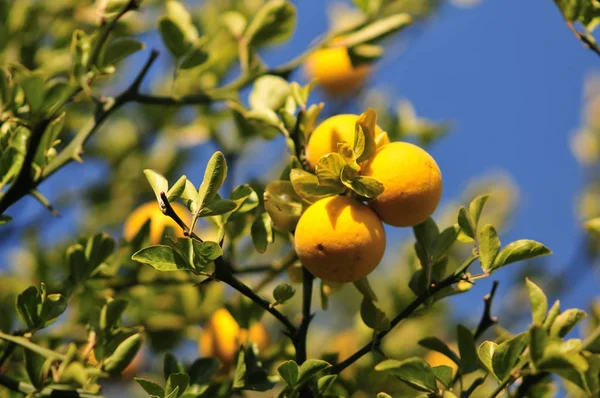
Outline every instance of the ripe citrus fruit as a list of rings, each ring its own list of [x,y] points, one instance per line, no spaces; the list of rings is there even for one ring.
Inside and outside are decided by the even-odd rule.
[[[312,79],[316,79],[319,85],[322,86],[326,93],[331,96],[342,96],[350,94],[360,88],[364,83],[370,71],[369,66],[363,65],[356,67],[352,66],[350,57],[347,48],[343,47],[331,47],[317,50],[308,57],[305,64],[305,72],[308,77]]]
[[[340,114],[327,119],[317,126],[310,136],[306,151],[307,160],[313,169],[320,158],[328,153],[337,152],[337,144],[341,142],[347,142],[351,147],[354,145],[355,133],[355,125],[360,115],[348,114]],[[378,147],[389,143],[388,135],[378,126],[376,126],[375,139]]]
[[[357,281],[369,274],[379,263],[384,253],[386,244],[383,226],[376,214],[366,206],[350,198],[342,196],[332,196],[320,200],[313,204],[304,212],[299,221],[295,233],[295,249],[303,265],[314,275],[326,281],[343,283]]]
[[[425,355],[424,360],[432,367],[440,366],[442,365],[449,366],[452,370],[454,376],[458,368],[457,364],[447,356],[439,352],[431,350]]]
[[[256,344],[260,350],[267,347],[270,339],[268,333],[262,324],[258,323],[253,324],[249,329],[242,329],[227,309],[222,308],[215,311],[210,318],[201,333],[198,341],[200,350],[203,356],[210,356],[218,358],[226,368],[233,363],[235,357],[240,345],[247,343],[249,339]]]
[[[403,142],[394,142],[381,147],[365,165],[360,174],[373,177],[382,183],[385,191],[369,203],[384,223],[400,227],[413,226],[424,221],[433,214],[440,200],[442,192],[442,178],[440,170],[434,159],[427,152],[415,145]]]
[[[177,237],[184,237],[183,232],[180,226],[172,219],[162,213],[157,202],[154,201],[143,204],[134,210],[125,222],[123,235],[126,240],[131,240],[138,232],[149,218],[151,221],[149,238],[152,244],[156,244],[160,243],[163,234],[166,227],[172,228]],[[170,203],[174,210],[188,226],[191,217],[189,211],[182,205],[178,203]]]

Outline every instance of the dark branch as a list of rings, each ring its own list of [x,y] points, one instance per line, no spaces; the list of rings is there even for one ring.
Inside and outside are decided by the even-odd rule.
[[[474,339],[476,340],[480,338],[487,329],[497,323],[498,321],[497,317],[491,316],[491,308],[496,291],[499,284],[499,281],[494,281],[490,293],[483,297],[484,303],[484,310],[483,314],[478,326],[474,334]]]
[[[227,284],[271,314],[277,319],[286,327],[288,335],[292,338],[296,335],[297,329],[288,318],[270,305],[271,303],[260,297],[249,287],[233,275],[230,264],[221,256],[214,261],[215,265],[215,269],[214,278]],[[189,230],[189,228],[174,211],[165,193],[161,191],[160,196],[163,203],[161,207],[164,214],[172,218],[183,230],[186,235],[198,241],[203,242],[194,232]]]
[[[420,295],[395,317],[394,317],[390,323],[390,329],[377,333],[372,340],[345,360],[333,366],[331,369],[331,374],[338,374],[368,353],[375,347],[379,346],[383,338],[396,326],[403,320],[407,318],[424,303],[425,303],[439,291],[450,286],[458,281],[458,277],[453,275],[438,283],[433,283],[429,291]]]

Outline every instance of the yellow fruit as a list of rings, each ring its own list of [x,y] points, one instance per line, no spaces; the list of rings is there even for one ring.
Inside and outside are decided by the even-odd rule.
[[[262,324],[257,323],[251,326],[249,330],[240,328],[237,322],[227,309],[221,308],[214,312],[205,326],[199,337],[199,349],[203,356],[209,356],[218,358],[226,368],[230,366],[234,360],[240,345],[247,343],[249,339],[258,346],[259,350],[267,347],[270,339],[268,333]]]
[[[434,159],[427,152],[415,145],[403,142],[395,142],[381,147],[362,169],[361,174],[373,177],[382,183],[384,187],[383,193],[369,203],[385,224],[401,227],[413,226],[422,222],[432,215],[440,201],[442,190],[442,178],[440,170]]]
[[[360,115],[346,114],[340,114],[327,119],[317,126],[311,135],[306,150],[307,160],[313,169],[320,158],[328,153],[337,152],[337,144],[343,142],[348,143],[351,147],[354,145],[355,133],[355,125]],[[378,147],[382,146],[389,143],[389,136],[378,126],[376,126],[375,139]]]
[[[314,275],[326,281],[333,282],[353,282],[359,280],[372,272],[379,263],[384,253],[386,244],[384,227],[376,214],[366,206],[350,198],[342,196],[333,196],[320,200],[313,204],[304,212],[299,221],[295,233],[295,249],[303,265]]]
[[[363,65],[353,68],[347,48],[341,47],[331,47],[317,50],[307,58],[305,65],[305,72],[309,78],[316,79],[319,85],[323,87],[327,94],[331,96],[342,96],[350,94],[360,88],[364,83],[369,74],[370,70],[369,66]]]
[[[441,353],[436,351],[430,351],[425,355],[424,360],[432,367],[444,365],[449,366],[455,375],[458,368],[457,364],[448,357]]]
[[[162,213],[157,202],[154,201],[143,204],[134,210],[125,222],[123,235],[126,240],[131,240],[139,231],[149,218],[151,221],[149,238],[152,244],[156,244],[160,243],[163,234],[166,227],[172,228],[177,237],[184,237],[183,232],[180,226],[172,219]],[[174,210],[184,222],[188,225],[191,218],[189,211],[183,205],[176,203],[170,203]]]

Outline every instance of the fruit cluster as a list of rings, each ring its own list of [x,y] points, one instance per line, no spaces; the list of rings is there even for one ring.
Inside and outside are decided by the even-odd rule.
[[[385,233],[382,223],[398,227],[414,226],[428,219],[436,209],[442,195],[442,178],[440,170],[434,159],[420,147],[406,142],[389,142],[388,135],[377,125],[374,135],[376,149],[373,155],[360,163],[360,175],[373,178],[383,184],[383,191],[365,205],[356,199],[356,195],[326,197],[310,205],[301,216],[295,229],[295,249],[303,265],[315,276],[330,282],[354,282],[363,278],[373,271],[380,262],[385,252]],[[355,127],[359,120],[358,115],[337,115],[326,120],[315,129],[309,139],[306,149],[307,162],[314,170],[320,158],[328,154],[337,152],[340,143],[352,144],[359,129]]]

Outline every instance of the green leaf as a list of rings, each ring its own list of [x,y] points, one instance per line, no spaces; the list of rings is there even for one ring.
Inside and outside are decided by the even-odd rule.
[[[386,393],[382,392],[381,392],[377,394],[376,398],[392,398],[392,396]]]
[[[258,46],[277,44],[288,40],[292,35],[294,31],[296,22],[296,8],[289,2],[285,0],[270,0],[257,12],[244,33],[244,39],[249,45]]]
[[[175,389],[179,389],[175,396],[178,397],[185,391],[190,381],[190,377],[185,373],[173,373],[169,375],[165,388],[165,393],[168,395],[172,393]]]
[[[375,152],[376,148],[375,137],[377,118],[377,114],[372,108],[368,108],[363,114],[361,114],[357,120],[355,130],[355,139],[353,149],[357,158],[355,162],[359,163],[371,158]]]
[[[548,312],[547,316],[542,325],[545,330],[549,330],[556,318],[560,313],[561,309],[560,308],[560,304],[559,300],[556,300],[555,302]]]
[[[167,195],[167,201],[172,202],[179,198],[184,193],[186,185],[187,179],[185,175],[182,175],[176,182],[166,193]]]
[[[259,203],[259,199],[257,194],[251,186],[246,184],[244,185],[238,186],[234,189],[230,195],[229,200],[236,203],[236,207],[233,212],[246,213],[256,208]]]
[[[381,58],[384,54],[385,50],[383,46],[374,44],[362,44],[348,48],[348,55],[350,58],[351,63],[354,68],[363,65],[368,65],[374,63]]]
[[[382,2],[381,0],[353,0],[353,3],[364,13],[368,15],[372,15],[376,14],[379,9],[380,9]]]
[[[227,174],[227,167],[226,160],[222,152],[218,151],[213,154],[208,163],[205,172],[202,184],[201,184],[194,202],[198,209],[196,214],[205,207],[209,203],[213,201],[226,178]],[[196,215],[192,224],[192,229],[195,224],[195,220],[197,217]]]
[[[587,314],[583,311],[579,309],[567,309],[562,313],[558,315],[552,324],[550,328],[550,336],[562,337],[566,336],[568,332],[572,330],[579,322],[587,317]]]
[[[498,344],[491,341],[486,341],[480,345],[478,349],[478,354],[481,364],[486,368],[489,373],[498,379],[494,371],[493,362],[493,357],[495,352],[498,348]]]
[[[352,190],[359,195],[366,198],[371,199],[375,198],[384,191],[384,187],[382,183],[372,177],[358,175],[352,178],[348,178],[346,173],[342,173],[341,180],[344,185]],[[345,170],[349,166],[344,166]]]
[[[288,385],[292,387],[296,386],[298,380],[299,372],[299,368],[296,362],[292,360],[288,360],[281,364],[277,369],[282,378]]]
[[[197,212],[197,217],[210,217],[224,214],[229,213],[235,210],[237,206],[235,202],[230,200],[222,199],[215,198],[204,206],[202,209]]]
[[[502,249],[496,258],[492,267],[494,270],[508,264],[541,256],[548,255],[552,253],[547,247],[540,243],[532,240],[518,240],[509,244]]]
[[[430,368],[438,381],[439,380],[447,389],[452,385],[453,369],[449,366],[442,365],[438,366]]]
[[[111,374],[117,375],[121,373],[133,360],[143,343],[142,336],[138,333],[137,333],[129,337],[119,344],[114,352],[108,357],[104,361],[102,365],[102,369]]]
[[[327,376],[320,377],[317,382],[317,389],[319,394],[324,395],[325,395],[329,388],[334,384],[338,377],[338,375],[325,375]]]
[[[30,107],[32,113],[39,111],[42,107],[45,94],[44,79],[40,75],[36,74],[32,74],[19,81],[20,85],[23,90],[26,100]]]
[[[164,389],[159,385],[156,383],[146,379],[140,378],[134,378],[137,383],[150,395],[152,396],[152,395],[160,397],[164,397],[165,393]]]
[[[4,225],[12,221],[12,217],[5,215],[0,215],[0,226]]]
[[[478,238],[479,256],[482,268],[484,272],[490,272],[493,268],[494,261],[497,257],[500,251],[500,240],[495,229],[492,225],[488,224],[481,229]]]
[[[239,12],[235,11],[227,11],[220,16],[220,21],[228,30],[234,38],[239,39],[242,35],[248,23],[247,19],[244,15]]]
[[[264,207],[271,218],[273,224],[278,230],[290,232],[294,230],[302,213],[302,199],[296,193],[290,181],[275,181],[268,184],[264,193]]]
[[[179,394],[179,386],[176,386],[169,394],[165,395],[165,398],[176,398]]]
[[[530,356],[535,367],[543,357],[544,353],[548,340],[548,336],[546,330],[545,330],[539,326],[535,325],[531,327],[530,332],[530,339],[529,348]]]
[[[273,380],[269,378],[267,372],[256,355],[255,346],[254,344],[246,348],[242,347],[237,358],[237,364],[233,384],[234,389],[242,390],[265,391],[270,390],[276,384]]]
[[[290,172],[290,177],[291,183],[296,194],[309,203],[313,203],[326,197],[335,195],[344,192],[341,189],[329,186],[320,186],[317,176],[300,169],[292,169]]]
[[[272,227],[272,223],[268,213],[262,213],[256,217],[251,227],[251,231],[252,241],[256,250],[260,253],[264,253],[266,250],[268,244],[274,242],[274,233]]]
[[[24,350],[25,362],[25,367],[28,377],[32,384],[36,389],[41,390],[43,386],[44,379],[43,370],[46,359],[30,350]]]
[[[128,301],[124,299],[118,299],[107,302],[101,309],[100,314],[99,326],[101,330],[107,331],[115,327],[126,309]]]
[[[206,241],[201,243],[195,240],[192,240],[192,243],[195,255],[195,260],[194,264],[197,269],[201,269],[207,266],[215,260],[223,255],[223,252],[221,247],[218,243],[210,241]]]
[[[43,327],[47,326],[56,320],[60,315],[66,311],[68,304],[67,298],[60,294],[48,294],[45,300],[42,301],[42,306],[40,316],[43,322]],[[42,289],[45,289],[45,287],[42,283]]]
[[[460,231],[460,227],[456,224],[455,224],[445,229],[435,238],[431,248],[431,254],[433,262],[437,262],[443,258],[447,255],[449,250],[456,240]]]
[[[109,258],[115,247],[115,241],[108,235],[104,233],[99,233],[94,235],[86,240],[82,240],[81,244],[85,246],[85,256],[88,264],[86,277],[90,275],[94,270]]]
[[[190,47],[190,43],[186,39],[185,33],[176,22],[167,16],[162,16],[159,21],[159,30],[162,40],[170,52],[177,58],[179,58],[186,54]]]
[[[420,391],[431,392],[437,392],[436,378],[430,366],[422,358],[414,357],[401,361],[391,359],[385,360],[379,363],[375,366],[375,371],[385,371],[400,379],[411,387]]]
[[[279,76],[271,75],[263,75],[256,80],[249,96],[249,103],[252,109],[268,109],[276,111],[283,107],[285,104],[287,99],[291,92],[289,83],[286,80]]]
[[[548,303],[547,298],[542,289],[532,282],[526,277],[526,282],[531,306],[532,310],[532,320],[535,325],[542,325],[545,319],[548,308]]]
[[[413,232],[415,237],[417,241],[422,247],[425,251],[428,256],[433,252],[433,248],[440,235],[438,226],[431,217],[419,224],[418,224],[413,227]],[[426,260],[425,263],[429,263]]]
[[[318,160],[315,168],[315,172],[317,176],[319,185],[324,186],[328,186],[339,189],[344,189],[343,185],[340,179],[343,169],[346,163],[343,157],[337,153],[329,153]]]
[[[159,271],[176,271],[182,269],[187,269],[187,265],[184,260],[178,252],[170,246],[162,245],[158,245],[154,246],[151,246],[144,248],[133,254],[132,260],[145,264],[147,264]]]
[[[373,289],[370,284],[367,276],[366,276],[362,278],[361,279],[354,282],[353,283],[357,290],[362,294],[364,298],[372,301],[376,301],[378,300],[376,295]]]
[[[190,385],[202,385],[210,383],[213,377],[220,368],[220,363],[218,359],[210,357],[206,358],[199,358],[192,364],[187,372],[190,378]]]
[[[457,354],[453,350],[448,347],[448,345],[438,338],[432,336],[419,340],[418,344],[425,348],[438,352],[444,355],[449,358],[458,365],[460,365],[460,360]]]
[[[462,232],[470,238],[475,239],[476,233],[475,234],[476,229],[475,228],[474,223],[469,213],[465,207],[460,207],[458,214],[458,223],[461,228]]]
[[[382,331],[389,330],[390,326],[390,320],[382,310],[377,307],[373,301],[365,297],[363,297],[360,310],[360,314],[363,321],[367,326],[377,331]]]
[[[500,382],[507,378],[520,358],[521,354],[528,343],[529,337],[529,333],[522,333],[508,340],[503,342],[495,348],[493,355],[492,362],[494,373]]]
[[[171,374],[184,373],[184,367],[171,352],[167,352],[163,359],[163,375],[165,380],[168,380]]]
[[[143,172],[152,188],[158,201],[161,202],[162,200],[160,196],[160,192],[167,192],[169,188],[167,179],[163,176],[155,171],[150,169],[145,169]]]
[[[331,364],[325,361],[317,359],[307,359],[299,368],[298,372],[298,376],[297,387],[301,386],[309,381],[313,377],[331,367]]]
[[[183,57],[179,66],[181,69],[185,70],[194,68],[203,64],[208,60],[208,53],[200,46],[195,46],[190,49],[187,52]]]
[[[475,371],[479,369],[479,361],[474,337],[470,330],[459,324],[457,327],[457,337],[460,355],[460,368],[463,374],[467,374]]]
[[[108,65],[115,64],[125,58],[143,49],[145,46],[143,43],[131,38],[125,37],[121,38],[118,38],[110,42],[106,49],[104,56],[104,60],[103,64]]]
[[[469,213],[474,226],[476,231],[477,229],[478,223],[482,212],[490,196],[489,193],[485,195],[480,195],[473,199],[469,205]]]
[[[292,285],[284,283],[285,284],[280,284],[275,287],[273,291],[273,296],[278,304],[283,304],[292,298],[295,294],[296,290]]]
[[[19,315],[23,322],[27,325],[27,329],[31,330],[36,329],[41,322],[38,313],[38,304],[41,301],[37,287],[31,286],[17,296],[17,300],[16,307]]]
[[[565,19],[569,22],[579,21],[590,33],[596,27],[600,19],[600,8],[597,3],[591,0],[555,0],[555,2],[561,10]]]
[[[336,41],[335,45],[342,47],[351,47],[368,42],[377,41],[407,26],[412,23],[412,18],[409,14],[401,13],[377,19],[373,22],[358,30]]]

